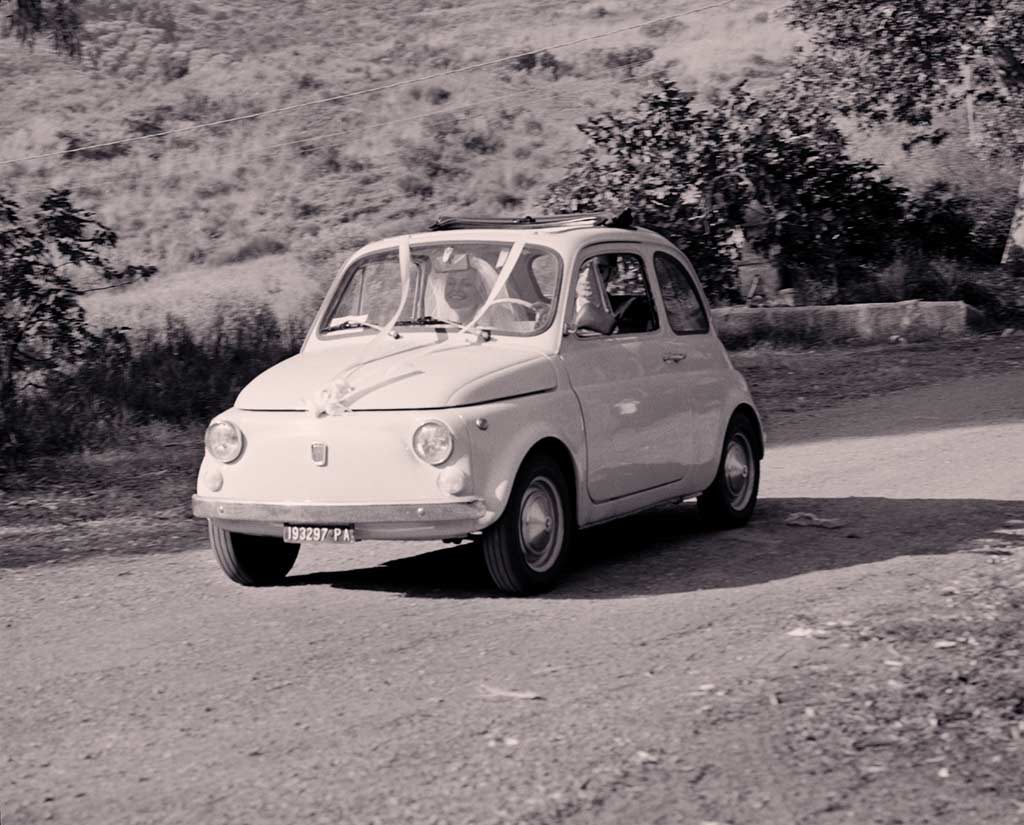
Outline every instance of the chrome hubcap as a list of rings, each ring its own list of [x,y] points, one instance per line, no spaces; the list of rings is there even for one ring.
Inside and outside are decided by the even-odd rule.
[[[519,522],[520,541],[527,566],[536,572],[544,572],[553,566],[558,557],[563,535],[563,517],[561,501],[556,488],[548,478],[538,477],[533,480],[527,488],[522,498]]]
[[[724,464],[724,478],[731,506],[736,510],[743,510],[749,502],[753,492],[753,486],[755,475],[755,461],[752,448],[746,436],[741,431],[733,434],[727,445]]]

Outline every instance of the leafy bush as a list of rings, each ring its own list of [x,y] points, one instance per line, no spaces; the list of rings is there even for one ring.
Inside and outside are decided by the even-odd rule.
[[[982,312],[991,327],[1024,326],[1024,266],[979,265],[968,261],[937,258],[915,260],[906,275],[902,297],[908,299],[931,300],[961,300]]]
[[[663,39],[671,34],[678,34],[687,29],[687,24],[682,20],[675,18],[669,18],[653,22],[643,27],[641,31],[644,36],[653,39]]]
[[[954,296],[982,311],[990,322],[999,326],[1012,327],[1024,327],[1024,267],[1020,263],[1006,267],[979,268],[961,273]]]
[[[557,80],[561,77],[570,73],[572,68],[571,64],[560,60],[554,55],[547,51],[543,51],[538,56],[538,67],[540,71],[545,72],[550,76],[552,80]]]
[[[168,41],[177,39],[178,26],[172,9],[165,3],[158,0],[140,4],[134,0],[102,0],[92,4],[89,13],[90,21],[120,19],[127,18],[145,26],[161,30]]]
[[[1015,205],[1013,198],[1000,201],[967,197],[945,181],[937,181],[928,186],[920,195],[909,203],[903,226],[903,245],[908,254],[925,259],[942,258],[962,261],[981,266],[992,266],[1000,263],[1006,238],[1006,227],[1010,224]]]
[[[451,92],[443,87],[439,86],[429,86],[425,92],[426,98],[432,105],[440,105],[448,101],[451,97]]]
[[[530,73],[536,69],[549,75],[552,80],[557,80],[561,77],[570,73],[572,68],[570,63],[560,60],[553,54],[547,50],[536,53],[531,53],[520,55],[508,64],[511,70],[526,73]]]
[[[1010,223],[1014,207],[1012,199],[1001,202],[968,197],[946,182],[938,181],[928,186],[920,195],[908,202],[904,219],[899,229],[900,237],[901,277],[896,298],[928,300],[962,300],[983,311],[992,322],[999,324],[1020,323],[1024,315],[1024,282],[1014,266],[1000,266],[1005,239],[1006,226]]]
[[[125,127],[130,135],[149,135],[165,131],[168,127],[167,118],[173,114],[173,107],[166,105],[161,105],[149,110],[140,110],[132,112],[124,118]]]
[[[469,129],[462,135],[462,145],[468,151],[474,154],[494,154],[504,147],[504,141],[499,131],[489,126],[485,128]]]
[[[871,271],[892,261],[900,238],[890,230],[900,222],[905,192],[877,174],[876,165],[850,159],[842,136],[828,112],[791,86],[755,99],[741,83],[711,101],[710,109],[696,109],[693,95],[681,92],[673,83],[659,79],[656,90],[644,96],[633,110],[594,117],[579,127],[589,142],[564,178],[551,189],[546,206],[561,211],[613,210],[628,206],[638,209],[645,223],[659,229],[689,253],[713,302],[725,303],[738,299],[737,266],[752,213],[759,216],[748,242],[773,260],[789,284],[816,283],[829,301],[848,299]]]
[[[527,73],[533,70],[537,65],[537,55],[534,53],[527,53],[519,56],[509,63],[509,67],[514,71]]]
[[[305,332],[305,323],[294,319],[282,327],[267,304],[247,309],[221,310],[208,332],[199,338],[182,319],[168,314],[163,330],[149,330],[133,345],[120,330],[108,330],[81,352],[78,367],[52,371],[41,378],[32,391],[19,400],[11,434],[12,448],[1,459],[13,464],[35,455],[63,453],[86,447],[105,447],[132,427],[158,421],[180,424],[203,422],[230,406],[241,388],[262,371],[298,351]]]
[[[163,79],[168,82],[179,79],[185,76],[189,73],[190,65],[190,59],[187,54],[179,52],[174,52],[163,57],[160,62],[160,69]]]
[[[621,70],[625,77],[631,78],[641,66],[653,60],[655,52],[648,46],[632,46],[627,48],[606,50],[603,54],[603,61],[606,68]]]
[[[408,173],[397,176],[396,183],[400,191],[406,195],[424,198],[430,198],[433,194],[433,186],[428,179],[412,173]]]
[[[91,133],[79,134],[65,130],[57,131],[57,138],[65,142],[65,149],[75,153],[68,156],[71,160],[108,160],[128,154],[132,150],[128,144],[119,144],[86,149],[81,148],[104,142]]]
[[[278,238],[267,235],[261,235],[249,239],[212,257],[212,264],[221,265],[236,263],[282,253],[288,251],[288,245]]]
[[[430,179],[449,173],[451,169],[445,158],[444,147],[443,143],[449,135],[441,135],[442,124],[434,123],[434,134],[440,136],[442,141],[434,142],[419,141],[415,142],[407,141],[400,144],[398,155],[400,163],[414,176],[422,176]]]
[[[133,265],[116,267],[107,256],[117,244],[117,235],[89,213],[72,205],[67,191],[55,191],[46,195],[35,212],[26,221],[16,203],[0,196],[0,376],[0,461],[17,449],[18,432],[23,430],[24,422],[19,413],[25,397],[71,362],[105,344],[107,335],[98,337],[87,328],[79,299],[86,291],[80,280],[90,274],[103,282],[122,283],[149,277],[156,272],[154,267]]]

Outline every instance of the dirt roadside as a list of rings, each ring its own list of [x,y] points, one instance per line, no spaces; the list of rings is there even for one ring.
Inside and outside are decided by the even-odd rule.
[[[0,476],[0,568],[70,561],[102,555],[133,555],[180,551],[205,541],[205,525],[192,520],[189,505],[202,452],[202,426],[175,432],[162,428],[140,430],[131,446],[97,453],[36,460],[23,471]],[[964,377],[1024,369],[1024,332],[1008,337],[976,336],[955,341],[814,350],[762,348],[732,354],[734,363],[746,375],[770,432],[814,412],[916,386],[934,385]],[[59,538],[74,533],[73,542]]]
[[[258,593],[229,585],[201,546],[202,529],[179,516],[192,486],[195,447],[151,445],[136,452],[89,457],[60,488],[33,482],[8,495],[21,521],[4,520],[6,568],[0,566],[0,622],[4,667],[0,676],[0,807],[4,822],[134,822],[569,823],[727,823],[731,825],[1024,823],[1024,687],[1019,630],[1024,624],[1024,495],[972,497],[971,484],[994,474],[1021,481],[1024,339],[857,351],[739,354],[776,437],[762,505],[751,527],[725,535],[704,533],[690,508],[660,510],[587,532],[585,560],[563,588],[539,600],[496,599],[471,548],[417,550],[371,543],[355,552],[312,551],[286,587]],[[891,454],[890,422],[934,405],[935,383],[947,388],[948,417],[898,432],[906,453]],[[37,532],[56,511],[86,540],[67,553]],[[843,447],[845,487],[827,491],[814,475]],[[841,523],[833,529],[788,526],[787,519],[801,510]],[[955,474],[967,488],[950,495],[935,477]],[[813,375],[819,391],[793,406]],[[930,465],[936,451],[954,463]],[[892,375],[892,357],[908,360]]]

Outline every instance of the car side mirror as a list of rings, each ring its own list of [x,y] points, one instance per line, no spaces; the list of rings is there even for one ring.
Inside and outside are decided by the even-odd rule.
[[[577,332],[586,331],[607,335],[611,333],[615,326],[615,319],[613,315],[587,302],[577,310],[574,319],[573,326]]]

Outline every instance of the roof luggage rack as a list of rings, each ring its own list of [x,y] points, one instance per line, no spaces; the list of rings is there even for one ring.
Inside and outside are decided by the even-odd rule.
[[[630,208],[618,213],[603,212],[583,213],[573,213],[534,217],[527,215],[519,217],[488,217],[444,216],[437,219],[430,227],[430,231],[442,231],[462,229],[503,229],[578,228],[604,227],[633,229],[637,226]]]

